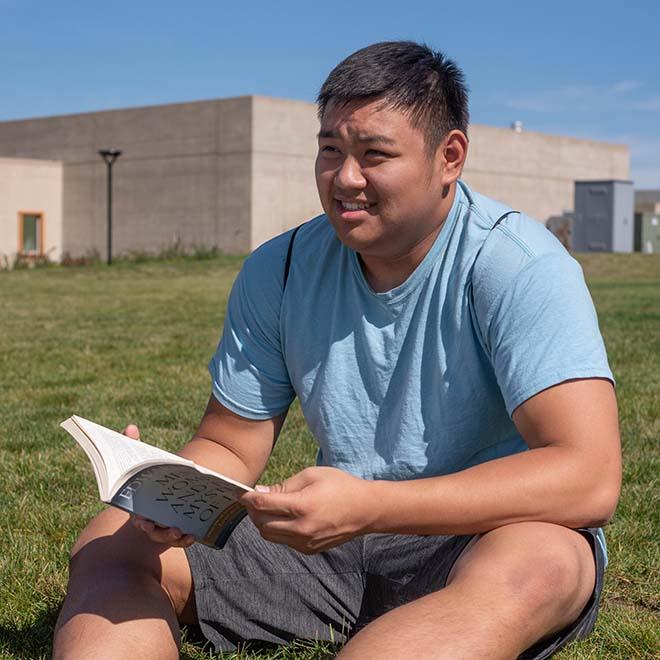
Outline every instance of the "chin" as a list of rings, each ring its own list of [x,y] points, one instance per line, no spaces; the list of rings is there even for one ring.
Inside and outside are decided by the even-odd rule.
[[[370,247],[377,238],[372,235],[368,228],[361,224],[349,224],[342,220],[329,217],[332,226],[338,239],[346,246],[356,251],[361,251]]]

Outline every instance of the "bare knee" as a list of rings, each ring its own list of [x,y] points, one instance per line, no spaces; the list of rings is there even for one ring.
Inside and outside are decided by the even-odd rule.
[[[109,578],[116,580],[119,575],[127,577],[132,573],[136,576],[150,578],[160,582],[162,576],[158,554],[144,542],[149,540],[140,537],[141,532],[132,525],[127,514],[115,509],[106,509],[92,519],[83,530],[71,549],[69,562],[70,572],[70,581],[75,582],[85,581],[89,586]]]
[[[549,621],[554,621],[553,629],[560,629],[577,618],[591,595],[595,581],[595,566],[591,549],[587,540],[577,532],[559,526],[546,523],[519,523],[494,530],[480,538],[458,561],[450,579],[471,579],[481,583],[508,603],[512,609],[525,614],[535,613],[545,614]]]
[[[595,566],[589,544],[581,535],[574,533],[574,538],[560,545],[551,545],[540,548],[534,560],[525,572],[529,581],[529,589],[531,598],[537,602],[547,597],[569,606],[573,603],[579,603],[587,600],[593,590],[595,581]],[[580,605],[578,611],[574,613],[576,617],[584,605]]]
[[[517,565],[510,565],[508,578],[521,596],[522,601],[529,611],[534,611],[534,607],[545,607],[562,613],[565,624],[577,618],[592,593],[595,582],[595,565],[591,548],[587,540],[580,533],[556,525],[541,523],[530,523],[524,535],[529,544],[521,548]]]
[[[172,556],[171,549],[152,544],[147,537],[130,523],[127,514],[108,508],[89,522],[72,548],[68,591],[57,621],[54,638],[53,658],[104,658],[144,656],[153,657],[177,657],[180,640],[180,616],[185,600],[169,597],[173,585],[185,585],[185,573],[177,563],[177,555]]]
[[[190,569],[183,549],[156,544],[150,541],[144,533],[133,526],[127,513],[109,507],[92,519],[81,533],[71,550],[69,591],[83,591],[88,598],[94,598],[95,592],[101,596],[110,590],[117,591],[124,588],[128,593],[148,596],[154,593],[155,584],[167,596],[178,619],[185,623],[195,623],[196,618]]]

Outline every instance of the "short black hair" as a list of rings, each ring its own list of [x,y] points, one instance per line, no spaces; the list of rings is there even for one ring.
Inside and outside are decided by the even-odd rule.
[[[438,51],[434,51],[427,46],[410,41],[389,41],[374,44],[361,49],[348,56],[333,69],[323,84],[317,98],[319,119],[323,118],[326,108],[331,101],[341,105],[382,99],[384,106],[407,113],[413,126],[421,128],[425,132],[427,150],[432,153],[451,130],[460,129],[466,136],[469,121],[468,100],[468,91],[462,70],[451,60]]]

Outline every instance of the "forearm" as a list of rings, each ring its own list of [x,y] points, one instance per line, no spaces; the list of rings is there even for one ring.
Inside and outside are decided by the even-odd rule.
[[[254,486],[264,469],[254,465],[250,466],[238,455],[230,449],[218,442],[195,435],[177,454],[193,461],[197,464],[215,471],[247,485]]]
[[[480,533],[511,523],[526,521],[545,521],[572,527],[603,525],[613,513],[618,495],[618,465],[593,466],[588,463],[588,456],[578,457],[572,447],[547,446],[488,462],[451,475],[401,482],[374,481],[369,485],[367,492],[373,511],[370,531],[415,534],[469,534]]]
[[[190,442],[183,447],[178,454],[208,468],[248,485],[253,486],[262,475],[275,442],[286,418],[286,411],[269,420],[253,420],[244,418],[228,410],[211,395],[198,429]]]

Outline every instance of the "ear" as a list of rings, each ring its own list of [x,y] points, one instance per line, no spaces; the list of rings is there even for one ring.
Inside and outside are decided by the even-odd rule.
[[[466,136],[462,131],[456,129],[449,132],[438,147],[436,155],[436,163],[441,163],[441,182],[443,186],[449,186],[457,181],[461,174],[467,157],[468,147],[468,140]]]

